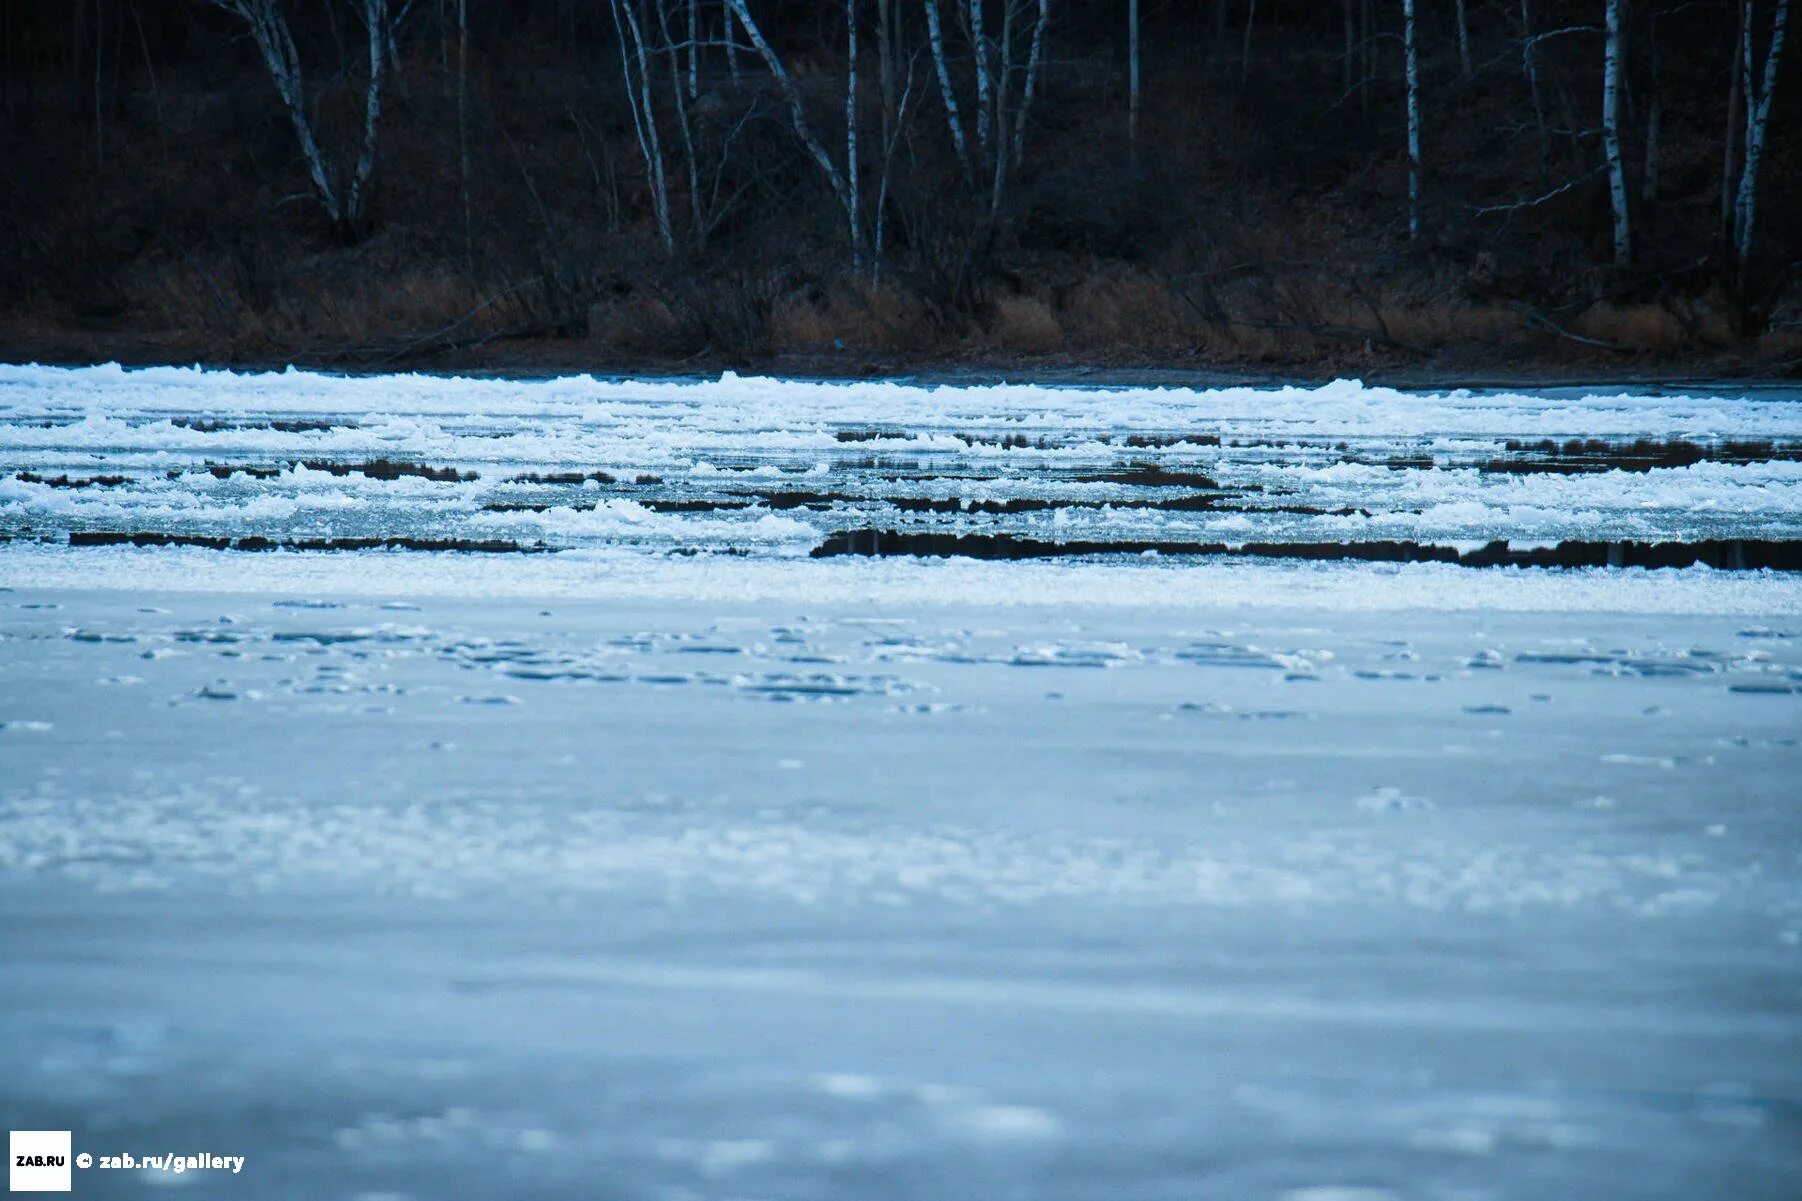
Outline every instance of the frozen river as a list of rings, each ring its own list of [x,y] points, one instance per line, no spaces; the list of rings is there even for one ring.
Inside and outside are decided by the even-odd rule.
[[[0,1026],[0,1114],[12,1129],[72,1129],[76,1152],[245,1155],[241,1174],[83,1170],[78,1194],[280,1198],[969,1199],[1372,1201],[1542,1197],[1792,1199],[1802,1187],[1802,510],[1802,405],[1780,393],[1418,395],[1357,387],[1212,392],[791,384],[453,381],[0,368]]]

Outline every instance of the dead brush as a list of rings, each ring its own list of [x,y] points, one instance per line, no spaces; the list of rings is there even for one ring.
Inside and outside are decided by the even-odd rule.
[[[1009,296],[997,300],[988,332],[989,342],[998,349],[1020,354],[1052,354],[1063,348],[1063,331],[1050,307],[1045,301],[1030,296]]]

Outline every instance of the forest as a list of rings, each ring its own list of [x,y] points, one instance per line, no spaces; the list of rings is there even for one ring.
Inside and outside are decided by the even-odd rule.
[[[343,368],[562,367],[684,370],[768,364],[832,374],[1047,364],[1349,372],[1413,369],[1513,373],[1663,368],[1784,375],[1802,368],[1802,91],[1782,0],[7,0],[0,44],[0,359],[304,363]]]

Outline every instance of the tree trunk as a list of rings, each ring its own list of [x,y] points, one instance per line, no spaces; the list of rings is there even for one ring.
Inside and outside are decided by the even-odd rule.
[[[735,23],[730,5],[726,3],[723,7],[722,20],[727,61],[730,78],[733,84],[737,85],[741,79],[741,71],[739,62]]]
[[[1522,28],[1522,67],[1528,83],[1533,105],[1540,152],[1540,168],[1542,181],[1549,177],[1550,165],[1550,135],[1546,119],[1536,51],[1536,37],[1530,0],[1520,0]]]
[[[854,0],[845,0],[844,7],[847,35],[846,144],[847,217],[854,270],[861,273],[861,251],[862,245],[860,216],[858,134],[858,31]]]
[[[1129,0],[1128,9],[1129,61],[1128,69],[1129,81],[1129,139],[1136,149],[1141,96],[1140,51],[1140,13],[1139,0]]]
[[[1248,79],[1251,65],[1253,37],[1257,12],[1257,0],[1249,0],[1241,50],[1241,80]]]
[[[897,41],[898,33],[895,9],[896,0],[876,0],[877,14],[876,28],[880,85],[882,104],[881,144],[885,149],[890,143],[896,119],[896,87]]]
[[[973,166],[945,51],[941,16],[937,0],[923,0],[928,29],[929,48],[933,58],[952,142],[967,185],[974,187]]]
[[[1374,23],[1373,0],[1362,0],[1360,51],[1361,66],[1359,83],[1360,97],[1360,113],[1366,124],[1369,122],[1374,71],[1375,44],[1373,34]]]
[[[969,0],[968,7],[972,46],[974,51],[977,92],[977,137],[979,152],[985,157],[989,152],[992,115],[992,92],[989,62],[989,51],[984,24],[984,0]]]
[[[1752,0],[1744,0],[1744,32],[1741,39],[1746,105],[1745,152],[1739,187],[1736,217],[1736,236],[1739,277],[1742,290],[1749,280],[1756,221],[1758,176],[1766,140],[1768,122],[1779,71],[1790,0],[1778,0],[1774,11],[1771,38],[1767,51],[1761,81],[1754,68],[1754,12]]]
[[[1409,241],[1417,242],[1421,235],[1421,128],[1419,94],[1418,56],[1415,0],[1404,0],[1404,40],[1407,105],[1409,176]]]
[[[1625,267],[1631,264],[1631,242],[1628,197],[1621,144],[1620,115],[1623,17],[1621,0],[1606,0],[1606,30],[1603,105],[1603,137],[1612,208],[1613,228],[1613,255],[1616,266]]]
[[[1023,86],[1021,103],[1015,117],[1013,159],[1016,165],[1023,160],[1024,144],[1030,113],[1037,90],[1037,80],[1042,65],[1044,44],[1049,18],[1049,0],[1037,0],[1037,13]]]
[[[1461,72],[1463,78],[1469,80],[1473,74],[1466,0],[1456,0],[1455,11]]]
[[[844,174],[839,169],[810,125],[799,88],[749,13],[745,0],[726,0],[755,50],[775,80],[787,103],[792,128],[806,150],[820,168],[833,192],[847,213],[856,251],[860,250],[854,202]]]
[[[102,66],[104,55],[104,34],[105,30],[103,0],[95,0],[94,46],[93,63],[93,95],[96,168],[104,168],[104,107],[102,93]]]
[[[1661,61],[1656,17],[1647,25],[1650,55],[1646,125],[1645,157],[1642,182],[1642,200],[1648,203],[1656,201],[1659,184],[1659,166],[1664,100],[1659,78]]]
[[[364,0],[363,6],[368,38],[369,78],[366,90],[363,137],[349,191],[345,214],[349,233],[354,234],[361,230],[375,164],[384,72],[389,38],[388,0]]]
[[[639,0],[611,0],[621,57],[622,72],[635,134],[645,165],[658,231],[668,253],[674,254],[675,241],[668,197],[668,190],[650,75],[650,60],[635,7]]]
[[[219,0],[219,5],[238,16],[246,23],[287,112],[321,205],[334,226],[343,228],[345,212],[329,174],[315,137],[305,103],[305,92],[296,49],[283,12],[273,0]]]
[[[1354,10],[1354,0],[1342,0],[1343,32],[1342,78],[1341,83],[1343,93],[1348,97],[1352,89],[1354,77],[1355,19]]]
[[[1743,111],[1741,97],[1743,60],[1740,46],[1745,36],[1746,11],[1744,5],[1736,5],[1738,20],[1731,57],[1730,84],[1725,126],[1723,160],[1720,193],[1720,230],[1723,245],[1734,246],[1734,210],[1736,199],[1737,134]]]
[[[698,70],[700,50],[699,0],[687,0],[687,93],[690,100],[698,98]]]
[[[684,85],[693,82],[694,55],[699,47],[693,39],[689,41],[688,72],[683,71],[683,57],[670,31],[666,0],[655,0],[660,30],[669,58],[669,74],[672,103],[676,118],[686,170],[690,213],[690,244],[697,248],[704,244],[710,228],[704,217],[698,158]],[[689,0],[688,16],[694,18],[693,0]]]
[[[456,96],[459,155],[460,187],[464,232],[465,258],[473,267],[473,224],[471,198],[471,175],[467,120],[467,85],[468,39],[467,0],[456,0],[458,29],[457,82]]]
[[[1013,28],[1015,9],[1014,0],[1006,0],[1003,6],[1003,21],[1000,42],[1000,68],[998,76],[1000,85],[996,91],[996,117],[988,219],[991,226],[998,220],[1006,185],[1009,163],[1008,117],[1006,108],[1012,71]]]

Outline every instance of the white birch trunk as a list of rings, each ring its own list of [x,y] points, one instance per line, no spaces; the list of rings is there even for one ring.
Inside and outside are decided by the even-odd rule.
[[[765,38],[748,11],[745,0],[726,0],[755,50],[771,73],[788,104],[791,124],[797,137],[822,171],[834,193],[851,218],[849,223],[855,239],[858,227],[845,176],[834,162],[808,122],[802,97],[797,85]]]
[[[946,55],[940,11],[936,0],[922,0],[927,20],[929,46],[934,62],[953,145],[967,183],[973,183],[973,166]]]
[[[992,114],[991,108],[992,92],[989,62],[989,50],[984,25],[984,0],[969,0],[968,7],[972,45],[974,50],[977,96],[977,140],[980,153],[986,157],[990,147]]]
[[[620,52],[623,77],[636,138],[645,164],[658,231],[667,251],[673,253],[675,245],[662,152],[649,74],[649,60],[634,5],[638,0],[611,0]]]
[[[847,33],[846,144],[846,170],[847,196],[845,202],[855,270],[861,272],[861,251],[862,245],[858,163],[858,66],[859,50],[855,0],[845,0],[844,8]]]
[[[730,78],[734,85],[740,83],[741,78],[735,22],[730,5],[723,5],[722,21],[724,29],[725,48]]]
[[[704,243],[709,228],[703,213],[703,193],[700,181],[699,164],[684,86],[683,60],[669,29],[666,0],[656,0],[660,31],[670,59],[670,82],[672,101],[680,136],[687,176],[690,213],[690,241],[697,247]],[[689,40],[687,83],[693,84],[693,56],[698,47],[694,39]],[[688,15],[692,19],[694,15],[693,0],[690,0]]]
[[[1614,263],[1624,268],[1631,264],[1631,239],[1627,189],[1621,143],[1620,115],[1622,47],[1622,0],[1606,0],[1606,29],[1603,110],[1603,138],[1612,209]]]
[[[1786,31],[1789,0],[1778,0],[1773,16],[1772,32],[1761,81],[1754,70],[1753,0],[1745,0],[1742,51],[1746,113],[1744,162],[1741,173],[1736,214],[1736,235],[1738,266],[1742,287],[1746,281],[1750,270],[1756,220],[1758,177]]]
[[[349,189],[345,217],[352,232],[361,228],[375,164],[384,72],[389,38],[388,0],[364,0],[363,6],[368,38],[369,76],[366,92],[363,137]]]
[[[1136,145],[1138,135],[1141,89],[1140,47],[1140,11],[1139,0],[1129,0],[1128,11],[1129,34],[1129,139]]]
[[[1417,242],[1421,235],[1421,132],[1417,38],[1415,0],[1404,0],[1404,35],[1408,133],[1409,181],[1409,238]]]
[[[989,209],[989,220],[991,225],[998,219],[1005,190],[1009,164],[1009,147],[1007,101],[1013,70],[1013,28],[1016,0],[1005,0],[1003,7],[1003,23],[1000,41],[1000,65],[995,100],[995,127]]]
[[[319,148],[306,110],[304,88],[296,50],[284,16],[273,0],[217,0],[218,5],[245,21],[287,112],[320,202],[334,225],[342,225],[345,219],[344,211]]]
[[[692,100],[698,98],[698,67],[700,48],[699,0],[687,0],[687,86],[688,98]]]
[[[1049,18],[1049,0],[1038,0],[1036,18],[1023,85],[1021,104],[1015,117],[1013,160],[1016,165],[1023,160],[1024,142],[1031,110],[1037,90],[1037,80],[1043,59],[1043,49]]]

